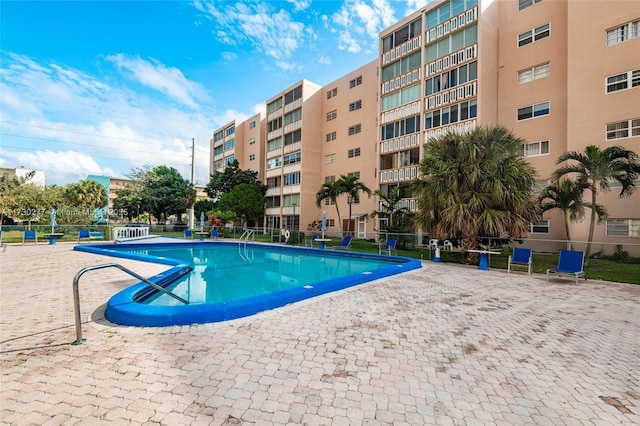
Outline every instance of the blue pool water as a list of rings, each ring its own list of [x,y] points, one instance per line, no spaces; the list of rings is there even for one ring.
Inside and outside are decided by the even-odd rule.
[[[168,270],[149,279],[190,302],[187,305],[142,283],[118,293],[109,300],[105,314],[109,321],[124,325],[155,326],[179,325],[222,321],[246,316],[326,293],[421,267],[420,262],[414,259],[272,245],[230,242],[192,242],[194,243],[110,244],[76,246],[75,250],[165,264],[171,266]]]

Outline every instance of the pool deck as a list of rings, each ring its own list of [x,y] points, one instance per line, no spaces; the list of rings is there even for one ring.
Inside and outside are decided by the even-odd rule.
[[[183,425],[289,424],[329,425],[640,425],[640,286],[593,281],[545,280],[545,276],[514,273],[424,261],[424,268],[226,323],[160,328],[119,327],[106,322],[101,314],[109,297],[136,281],[115,268],[86,273],[79,282],[85,344],[69,345],[75,338],[72,290],[73,277],[83,267],[115,261],[147,277],[167,267],[73,251],[74,244],[9,245],[0,249],[0,424]]]

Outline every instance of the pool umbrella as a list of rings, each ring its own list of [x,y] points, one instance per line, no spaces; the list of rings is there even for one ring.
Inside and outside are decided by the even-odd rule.
[[[54,233],[54,227],[57,226],[56,219],[56,210],[53,208],[51,208],[50,213],[50,219],[51,233]]]
[[[323,211],[322,220],[322,225],[321,229],[323,234],[323,240],[324,238],[324,234],[327,229],[327,222],[326,211]]]
[[[203,211],[200,216],[200,225],[201,229],[204,229],[204,225],[205,215]]]

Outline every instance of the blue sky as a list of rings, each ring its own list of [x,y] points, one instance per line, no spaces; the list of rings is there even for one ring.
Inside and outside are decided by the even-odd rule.
[[[185,178],[190,179],[192,137],[196,140],[196,184],[208,183],[209,140],[213,130],[235,118],[246,118],[263,109],[265,100],[303,78],[324,85],[377,58],[377,33],[425,4],[428,0],[389,1],[379,0],[194,1],[10,1],[0,0],[0,167],[31,167],[45,171],[47,184],[65,184],[83,179],[92,174],[125,177],[135,168],[162,164],[177,168]]]

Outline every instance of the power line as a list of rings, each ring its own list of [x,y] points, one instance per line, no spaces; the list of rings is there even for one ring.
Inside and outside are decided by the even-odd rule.
[[[118,137],[102,135],[93,134],[75,131],[70,130],[66,130],[54,128],[23,123],[4,120],[0,120],[0,123],[12,124],[17,125],[28,127],[36,128],[46,130],[51,130],[61,132],[101,138],[117,140],[124,141],[134,142],[146,144],[157,146],[159,144],[156,142],[152,142],[141,140],[129,139]],[[160,145],[166,145],[165,143]]]

